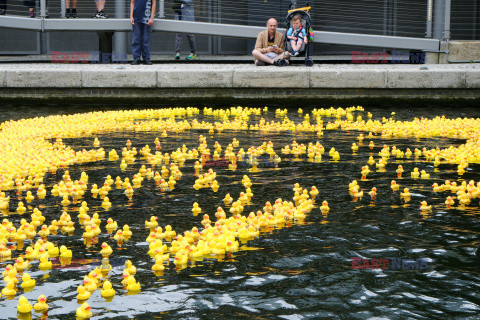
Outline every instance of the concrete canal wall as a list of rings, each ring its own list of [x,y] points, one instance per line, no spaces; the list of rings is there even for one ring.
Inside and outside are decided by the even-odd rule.
[[[329,98],[338,99],[363,97],[416,98],[442,99],[447,98],[476,99],[480,98],[480,64],[435,65],[355,64],[328,64],[316,65],[310,68],[300,65],[284,67],[257,67],[252,64],[158,64],[151,66],[133,66],[126,64],[0,64],[0,99],[30,98],[37,99],[94,97],[127,99],[136,98],[273,98],[281,99],[310,98]]]

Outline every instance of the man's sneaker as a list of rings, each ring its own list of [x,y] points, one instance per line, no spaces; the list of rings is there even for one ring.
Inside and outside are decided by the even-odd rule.
[[[6,9],[0,9],[0,15],[5,15],[6,13]]]
[[[69,8],[67,8],[65,14],[65,18],[71,18],[71,9]]]
[[[141,63],[141,61],[139,60],[135,60],[130,64],[133,65],[140,65]]]
[[[78,18],[78,14],[76,9],[74,9],[76,8],[72,9],[71,18]]]
[[[175,58],[177,60],[178,60],[182,57],[180,57],[180,53],[176,53]]]
[[[150,59],[147,59],[143,61],[143,64],[148,65],[153,65],[153,64]]]
[[[261,61],[255,59],[255,65],[258,66],[264,66],[267,64],[265,62]]]
[[[197,55],[192,53],[190,55],[186,57],[186,60],[192,60],[197,58]]]
[[[102,19],[107,18],[109,17],[104,13],[104,10],[100,10],[102,11],[98,11],[94,16],[94,18],[98,18]]]

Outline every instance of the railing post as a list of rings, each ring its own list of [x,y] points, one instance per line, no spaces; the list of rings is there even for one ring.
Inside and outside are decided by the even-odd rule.
[[[432,36],[432,26],[433,20],[432,22],[433,10],[433,0],[428,0],[427,5],[427,13],[426,24],[427,22],[426,29],[426,36],[427,38],[431,38]]]
[[[104,53],[107,55],[112,53],[112,48],[114,54],[109,62],[102,58],[102,63],[118,62],[113,60],[115,59],[126,60],[127,54],[127,36],[126,32],[114,32],[116,33],[101,35],[99,34],[100,43],[104,42],[100,46],[100,50],[101,54]],[[130,8],[130,1],[122,0],[115,0],[115,18],[126,18]],[[112,47],[112,36],[113,37],[113,49]]]
[[[165,18],[165,5],[164,0],[159,0],[159,8],[158,17],[161,19]]]
[[[46,0],[40,0],[40,16],[41,18],[45,18],[46,16]]]
[[[450,38],[450,26],[451,6],[451,0],[446,0],[445,2],[445,6],[444,25],[444,30],[443,37],[447,42]]]

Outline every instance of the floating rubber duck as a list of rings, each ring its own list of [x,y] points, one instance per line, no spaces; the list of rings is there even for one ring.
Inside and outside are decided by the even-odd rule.
[[[87,275],[84,277],[83,284],[83,285],[88,291],[93,292],[97,289],[96,280],[92,279]]]
[[[141,290],[141,286],[139,282],[137,282],[135,278],[132,276],[131,276],[127,278],[127,291],[134,292],[139,291]]]
[[[118,229],[118,225],[116,221],[115,222],[112,218],[108,218],[107,221],[106,230],[110,233]]]
[[[87,300],[90,298],[91,294],[91,292],[86,289],[83,285],[79,285],[77,288],[77,293],[78,291],[77,297],[76,295],[77,300],[82,301]]]
[[[67,206],[71,203],[68,197],[68,195],[64,195],[62,200],[61,202],[62,206],[66,207]]]
[[[325,199],[322,203],[321,207],[320,208],[321,212],[324,214],[328,213],[330,209],[328,205],[328,203]]]
[[[310,194],[312,199],[313,199],[317,196],[319,192],[317,188],[315,187],[317,186],[312,186],[310,191],[309,194]]]
[[[92,317],[92,313],[90,310],[91,308],[88,303],[84,302],[76,311],[76,316],[79,318],[83,319],[87,319]]]
[[[124,270],[127,271],[130,275],[134,275],[136,272],[136,268],[130,260],[126,260],[124,266]]]
[[[126,240],[127,240],[131,237],[132,233],[132,230],[131,232],[128,224],[125,224],[122,229],[123,229],[123,235]]]
[[[26,297],[22,296],[20,296],[17,307],[17,311],[22,314],[29,313],[31,312],[32,308],[32,306]]]
[[[449,208],[455,204],[455,203],[452,197],[450,196],[449,195],[445,201],[446,206],[447,204],[447,208]]]
[[[108,197],[105,197],[103,200],[102,204],[100,205],[106,210],[107,210],[112,206],[111,202],[110,202]]]
[[[117,231],[113,238],[115,239],[113,240],[116,240],[118,245],[121,246],[119,245],[123,244],[123,242],[125,239],[123,235],[123,230],[119,229],[121,230],[117,230]]]
[[[160,256],[155,259],[155,263],[152,267],[152,269],[154,272],[159,271],[164,271],[165,267],[164,268],[163,261],[164,261],[162,256]]]
[[[106,280],[103,284],[101,292],[101,296],[106,298],[113,297],[115,294],[115,290],[114,290],[110,281]]]
[[[397,177],[400,178],[401,178],[402,174],[404,171],[403,167],[401,166],[403,165],[399,165],[397,169],[396,168]]]
[[[31,191],[27,191],[27,193],[25,197],[25,200],[28,202],[26,203],[31,203],[34,199],[35,197],[33,196]]]
[[[374,142],[372,141],[370,141],[369,146],[370,149],[372,150],[375,146]]]
[[[428,179],[430,178],[430,174],[426,173],[425,169],[424,171],[423,169],[421,172],[420,178],[421,176],[421,179]]]
[[[197,216],[202,211],[197,202],[196,201],[193,205],[192,211],[193,215],[193,216]]]
[[[420,174],[421,173],[417,170],[419,170],[416,166],[413,171],[411,173],[411,178],[415,179],[418,178],[419,178]]]
[[[26,209],[23,203],[24,202],[19,201],[21,202],[18,202],[18,206],[17,207],[16,212],[21,215],[26,211]]]
[[[362,175],[362,180],[365,180],[367,176],[370,172],[368,165],[364,166],[363,165],[361,173]]]
[[[39,268],[42,270],[48,270],[52,268],[52,263],[47,256],[44,255],[40,257],[40,261]]]
[[[113,251],[111,247],[105,242],[103,242],[101,246],[102,248],[100,252],[103,258],[107,258],[111,255]]]
[[[6,287],[2,289],[1,294],[7,296],[13,296],[15,295],[17,291],[15,286],[15,282],[13,281],[9,281],[8,283],[7,281]]]
[[[391,183],[391,187],[392,191],[396,192],[397,191],[399,190],[399,186],[394,179],[393,181],[392,179]]]
[[[374,187],[367,193],[372,197],[370,198],[375,199],[377,195],[377,189],[378,188]]]
[[[421,203],[420,210],[425,211],[429,211],[433,208],[432,207],[431,205],[427,205],[427,202],[426,201],[422,201]]]
[[[31,277],[28,273],[24,272],[22,276],[22,282],[20,286],[24,289],[27,289],[32,288],[36,286],[36,281],[35,279],[31,279]]]
[[[28,259],[26,262],[23,257],[20,257],[16,259],[15,262],[14,266],[16,270],[20,272],[26,269],[28,269],[29,264]]]
[[[34,310],[38,312],[47,311],[49,307],[47,303],[46,302],[47,299],[45,295],[40,295],[38,298],[38,302],[33,305]]]
[[[400,197],[403,198],[407,198],[411,197],[411,193],[409,192],[409,188],[404,188],[403,192],[400,193]]]

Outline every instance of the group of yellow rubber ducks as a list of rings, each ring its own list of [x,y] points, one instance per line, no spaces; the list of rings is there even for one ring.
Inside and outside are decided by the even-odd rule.
[[[277,109],[274,114],[280,120],[268,122],[262,118],[250,125],[251,117],[262,117],[269,109],[235,107],[226,110],[205,108],[203,114],[218,121],[212,122],[185,119],[198,115],[201,111],[196,108],[183,108],[102,112],[64,116],[39,117],[1,123],[0,143],[4,161],[0,162],[0,211],[9,214],[12,191],[23,201],[18,201],[15,211],[20,217],[31,210],[31,222],[23,218],[17,226],[5,218],[0,225],[0,259],[13,259],[8,242],[16,242],[18,249],[22,250],[24,241],[32,241],[31,245],[5,269],[2,276],[6,284],[0,294],[10,296],[17,294],[17,274],[23,274],[21,286],[26,292],[37,285],[26,271],[31,260],[38,259],[40,269],[46,271],[52,268],[51,258],[58,256],[62,265],[70,264],[72,252],[63,245],[59,247],[46,239],[60,232],[72,236],[75,230],[75,223],[68,212],[74,207],[78,209],[78,224],[84,229],[83,236],[86,246],[96,244],[96,237],[102,232],[101,223],[106,220],[105,231],[120,245],[131,237],[132,232],[127,224],[120,228],[112,218],[105,219],[99,208],[90,217],[88,204],[84,199],[88,196],[102,199],[101,207],[105,212],[114,206],[107,197],[114,187],[123,191],[128,201],[133,201],[135,190],[151,179],[162,190],[173,190],[176,183],[183,175],[180,170],[187,160],[196,160],[194,167],[197,177],[193,188],[211,188],[215,193],[220,189],[212,168],[201,174],[205,161],[229,160],[229,169],[236,170],[238,162],[246,160],[256,172],[259,157],[268,157],[269,161],[277,164],[281,161],[271,141],[234,152],[240,142],[234,138],[224,149],[217,141],[213,145],[213,155],[207,144],[207,138],[200,134],[198,148],[189,150],[185,145],[170,153],[162,153],[162,144],[159,138],[155,138],[153,150],[147,145],[138,151],[129,140],[119,154],[114,148],[108,154],[108,161],[120,162],[119,167],[125,171],[140,157],[145,164],[131,177],[107,177],[103,183],[89,185],[89,176],[83,171],[78,180],[73,180],[67,168],[72,165],[103,160],[106,153],[97,137],[93,143],[94,149],[76,151],[63,143],[62,138],[77,138],[112,131],[126,130],[138,132],[158,131],[162,137],[192,129],[221,133],[225,130],[257,130],[265,133],[300,132],[322,138],[324,130],[356,130],[369,133],[365,137],[361,133],[351,148],[355,154],[364,147],[363,140],[368,139],[447,137],[466,140],[465,144],[455,147],[403,151],[386,145],[380,150],[378,163],[371,157],[361,170],[361,181],[365,181],[371,172],[369,166],[374,166],[382,173],[392,156],[399,160],[414,157],[418,160],[432,163],[435,168],[444,164],[457,166],[457,174],[462,175],[471,163],[480,163],[479,119],[448,119],[441,117],[400,122],[393,119],[371,120],[372,115],[368,112],[366,122],[359,114],[355,119],[354,112],[364,112],[362,107],[318,109],[304,115],[302,109],[297,110],[303,121],[296,123],[288,118],[288,110]],[[211,257],[218,258],[241,249],[241,244],[256,237],[263,231],[288,225],[293,221],[303,221],[316,206],[325,216],[330,210],[327,200],[317,205],[315,199],[319,192],[315,186],[305,190],[295,183],[293,201],[276,199],[273,205],[269,202],[260,210],[243,215],[244,207],[252,204],[252,180],[245,174],[241,182],[245,188],[236,201],[228,192],[223,201],[228,210],[218,207],[213,221],[206,212],[201,222],[202,228],[195,227],[178,234],[170,225],[160,227],[154,215],[144,223],[149,233],[146,239],[149,244],[148,255],[155,260],[151,270],[160,275],[171,258],[177,269],[182,269],[189,263]],[[93,291],[101,287],[101,296],[111,299],[116,293],[107,275],[111,267],[108,258],[115,252],[106,241],[101,246],[102,265],[86,275],[77,290],[79,302],[87,300]],[[451,192],[444,203],[450,208],[457,202],[460,207],[468,205],[480,192],[480,183],[446,181],[442,185],[433,184],[433,192]],[[59,218],[45,225],[45,216],[34,204],[49,194],[43,180],[47,172],[56,173],[58,169],[65,170],[62,179],[50,189],[50,193],[64,209]],[[321,163],[325,149],[318,141],[303,145],[294,141],[279,151],[297,161],[305,155],[309,162]],[[125,265],[121,283],[128,292],[138,292],[142,287],[134,277],[136,269],[129,260]],[[33,307],[25,297],[20,296],[17,307],[18,313],[29,313]],[[92,315],[90,306],[84,301],[77,311],[77,317],[87,318]],[[49,310],[45,295],[41,295],[33,308],[36,312]],[[430,174],[415,167],[409,176],[413,179],[430,179]],[[355,200],[364,195],[356,180],[348,188]],[[328,153],[332,161],[340,161],[340,154],[333,146]],[[410,189],[405,187],[399,196],[406,201],[410,200]],[[194,216],[201,214],[202,210],[195,201],[192,210]],[[401,180],[404,169],[400,164],[396,170],[397,178]],[[432,206],[423,200],[420,210],[431,210]],[[337,119],[324,127],[324,117],[332,117]],[[395,193],[401,187],[393,180],[390,187]],[[373,200],[377,195],[377,187],[367,192]],[[371,151],[375,145],[371,140],[367,146]]]

